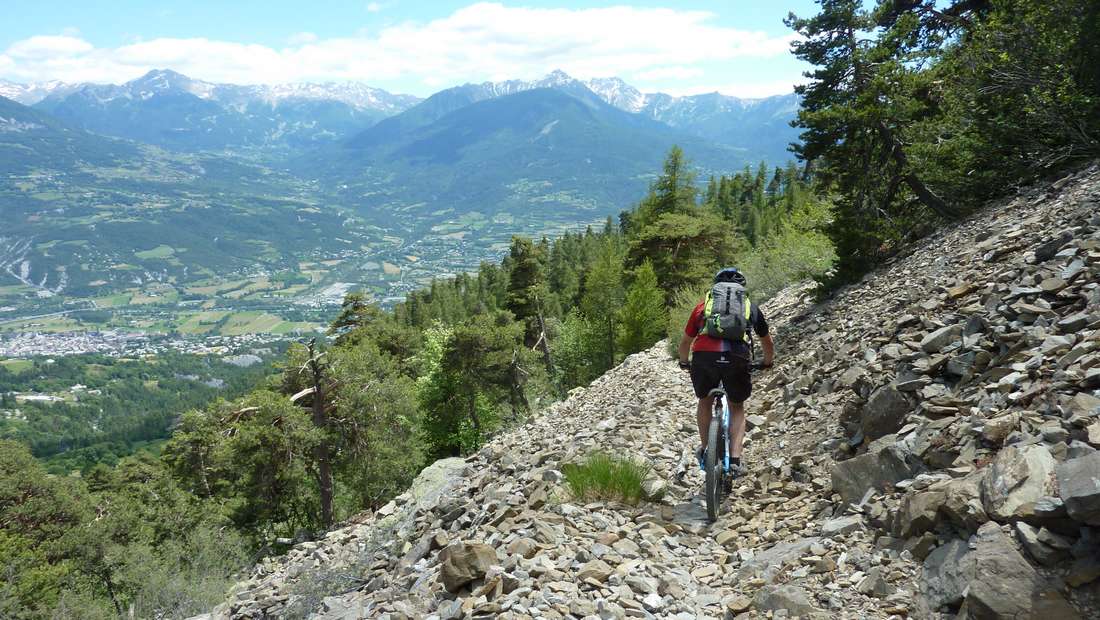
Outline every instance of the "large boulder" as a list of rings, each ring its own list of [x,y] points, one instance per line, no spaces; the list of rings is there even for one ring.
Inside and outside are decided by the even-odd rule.
[[[864,436],[868,440],[873,440],[897,432],[904,424],[906,416],[911,409],[911,403],[892,383],[879,388],[873,392],[863,408],[861,423]]]
[[[982,482],[988,473],[986,469],[980,469],[962,478],[947,481],[943,484],[944,498],[941,511],[953,525],[966,532],[973,532],[989,520],[982,501],[981,490]]]
[[[955,324],[938,329],[926,335],[922,340],[920,344],[922,350],[927,353],[937,353],[958,340],[962,334],[964,326],[961,324]]]
[[[1067,407],[1071,413],[1078,413],[1084,415],[1092,415],[1100,410],[1100,399],[1086,392],[1077,392],[1069,401]]]
[[[867,398],[869,395],[873,386],[870,373],[864,368],[860,366],[852,366],[843,373],[839,379],[839,384],[844,387],[851,389],[855,394],[861,398]]]
[[[966,606],[971,618],[975,620],[1006,620],[1024,618],[1057,618],[1061,620],[1073,620],[1081,617],[1077,612],[1056,589],[1037,573],[995,522],[982,525],[977,534],[977,544],[974,554],[975,573],[966,597]]]
[[[907,444],[896,442],[894,436],[890,435],[873,442],[866,453],[835,464],[832,469],[831,476],[833,489],[840,495],[845,503],[854,504],[859,502],[868,489],[873,488],[884,491],[892,489],[895,483],[915,476],[925,469],[919,458],[911,450]]]
[[[967,588],[975,573],[974,558],[965,540],[954,539],[932,551],[925,560],[922,569],[917,600],[917,605],[922,617],[930,617],[931,613],[946,607],[953,608],[962,603]]]
[[[498,561],[495,550],[486,544],[457,542],[447,547],[440,552],[439,556],[441,568],[440,577],[446,590],[453,593],[458,591],[464,586],[477,579],[483,578],[491,566]]]
[[[856,514],[826,520],[822,525],[821,534],[825,537],[832,537],[839,536],[863,529],[863,519],[862,515]]]
[[[1057,466],[1057,478],[1060,496],[1070,517],[1076,521],[1091,525],[1100,525],[1100,452],[1094,452],[1085,456],[1064,461]]]
[[[794,562],[808,553],[811,547],[820,543],[822,539],[817,537],[809,537],[790,541],[780,542],[765,550],[757,553],[750,559],[744,562],[738,570],[736,578],[736,582],[743,582],[758,578],[762,579],[765,583],[771,583],[783,570],[785,565]]]
[[[941,489],[928,489],[921,491],[911,492],[903,499],[894,528],[896,534],[904,538],[920,535],[935,528],[938,521],[938,516],[945,499],[945,492]]]
[[[816,614],[820,611],[811,603],[806,591],[795,585],[776,585],[774,586],[766,586],[758,590],[754,598],[754,608],[759,611],[778,611],[783,610],[794,616],[811,616]]]
[[[1037,520],[1042,517],[1036,510],[1036,504],[1044,497],[1057,495],[1054,475],[1056,463],[1047,448],[1041,445],[1034,444],[1021,447],[1010,446],[1000,451],[989,467],[989,471],[982,483],[983,505],[988,516],[996,521]]]
[[[1037,528],[1021,521],[1014,524],[1014,532],[1017,540],[1020,544],[1037,563],[1046,566],[1054,566],[1068,558],[1073,544],[1072,540],[1043,528]]]
[[[442,500],[460,485],[469,466],[463,458],[454,457],[437,460],[423,469],[400,499],[405,499],[405,503],[399,505],[398,500],[392,501],[380,509],[376,514],[379,518],[376,524],[377,529],[406,530],[415,519],[417,515],[442,505]]]

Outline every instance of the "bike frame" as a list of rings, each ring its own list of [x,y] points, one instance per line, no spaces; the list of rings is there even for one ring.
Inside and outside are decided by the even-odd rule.
[[[723,471],[727,473],[730,469],[729,440],[729,430],[730,414],[725,395],[720,394],[715,396],[714,407],[711,415],[718,415],[719,421],[719,439],[722,443],[723,463]],[[719,385],[724,391],[724,386]]]

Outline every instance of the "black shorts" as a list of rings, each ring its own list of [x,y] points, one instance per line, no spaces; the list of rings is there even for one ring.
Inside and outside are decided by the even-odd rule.
[[[752,389],[748,360],[730,352],[694,352],[692,358],[690,374],[695,393],[698,398],[706,397],[711,390],[722,384],[731,403],[743,403],[750,396]]]

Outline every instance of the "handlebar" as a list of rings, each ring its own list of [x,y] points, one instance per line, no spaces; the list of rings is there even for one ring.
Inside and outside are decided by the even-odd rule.
[[[750,364],[750,370],[755,371],[763,370],[768,369],[772,367],[772,365],[766,365],[761,362],[754,362]],[[680,361],[679,364],[679,368],[686,371],[691,369],[691,364]]]

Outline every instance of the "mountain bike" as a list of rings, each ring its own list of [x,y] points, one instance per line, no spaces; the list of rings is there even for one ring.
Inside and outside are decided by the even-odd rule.
[[[727,449],[729,442],[729,410],[724,386],[720,384],[718,388],[711,390],[707,397],[714,397],[713,408],[708,432],[704,466],[705,476],[705,495],[708,521],[715,522],[719,515],[723,482],[730,469],[730,461]],[[762,363],[750,363],[750,372],[766,368]]]

